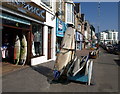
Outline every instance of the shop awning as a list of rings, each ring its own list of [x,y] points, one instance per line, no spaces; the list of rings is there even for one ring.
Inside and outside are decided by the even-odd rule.
[[[1,18],[13,21],[24,24],[29,25],[30,25],[30,22],[24,19],[13,16],[5,13],[1,13],[3,14],[0,14],[0,18]]]

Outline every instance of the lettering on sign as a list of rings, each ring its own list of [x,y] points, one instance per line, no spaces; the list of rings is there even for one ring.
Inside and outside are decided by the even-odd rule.
[[[39,16],[39,20],[40,19],[43,21],[47,20],[46,19],[46,10],[45,10],[39,6],[38,7],[35,3],[31,2],[26,2],[23,0],[6,0],[10,2],[5,2],[8,4],[4,4],[4,3],[1,5],[5,6],[3,5],[9,6],[7,7],[14,9],[12,10],[16,10],[17,9],[17,10],[30,16],[35,16],[33,17],[38,16],[37,19]],[[16,6],[16,9],[15,8]]]
[[[59,20],[58,23],[58,29],[62,31],[63,25],[62,26],[62,21]]]

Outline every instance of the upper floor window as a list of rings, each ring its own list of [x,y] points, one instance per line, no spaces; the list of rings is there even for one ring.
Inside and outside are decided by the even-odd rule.
[[[66,23],[74,24],[74,8],[72,3],[66,3]]]
[[[116,34],[114,32],[113,34],[113,38],[115,41],[116,37]]]
[[[108,39],[108,33],[106,36],[106,39]]]
[[[108,39],[112,39],[112,33],[109,33],[108,35]]]

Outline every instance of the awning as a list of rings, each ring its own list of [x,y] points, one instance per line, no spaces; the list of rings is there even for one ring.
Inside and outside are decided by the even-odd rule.
[[[21,18],[16,17],[5,13],[1,13],[3,14],[0,14],[0,18],[1,18],[13,21],[24,24],[29,25],[30,25],[30,21],[25,20]]]

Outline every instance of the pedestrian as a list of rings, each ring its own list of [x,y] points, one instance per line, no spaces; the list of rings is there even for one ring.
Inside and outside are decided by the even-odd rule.
[[[99,48],[99,44],[98,43],[96,45],[98,51]]]

